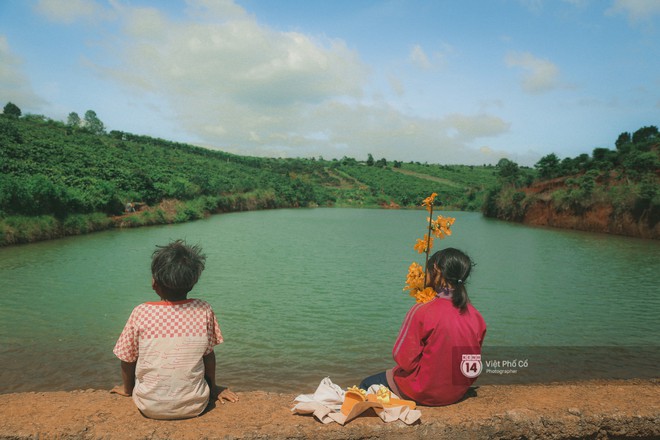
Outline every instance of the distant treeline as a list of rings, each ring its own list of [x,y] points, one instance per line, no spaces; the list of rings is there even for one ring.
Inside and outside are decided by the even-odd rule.
[[[122,216],[121,225],[132,225],[176,222],[199,218],[210,213],[235,210],[316,206],[389,206],[415,207],[432,192],[437,192],[446,208],[480,210],[487,188],[496,182],[494,166],[435,165],[374,160],[371,155],[363,161],[348,157],[330,160],[319,158],[284,159],[243,156],[120,131],[105,132],[104,125],[93,110],[88,110],[83,118],[72,112],[66,123],[40,115],[23,115],[16,105],[8,102],[0,119],[0,244],[25,242],[106,228],[116,224],[115,216]],[[129,202],[140,208],[135,214],[125,215]],[[158,206],[172,200],[167,209]]]

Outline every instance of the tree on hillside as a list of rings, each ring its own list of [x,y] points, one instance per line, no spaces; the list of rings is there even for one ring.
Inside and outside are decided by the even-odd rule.
[[[22,113],[19,107],[11,102],[8,102],[4,107],[3,111],[3,115],[4,115],[11,118],[16,118],[16,119],[20,117]]]
[[[553,152],[541,158],[534,166],[539,172],[539,176],[543,179],[550,179],[558,176],[559,174],[560,166],[559,168],[560,163],[559,159]]]
[[[515,181],[518,176],[520,171],[518,164],[506,158],[502,158],[498,162],[496,166],[498,169],[498,176],[504,180],[510,182]]]
[[[618,159],[618,155],[616,151],[611,150],[607,148],[595,148],[592,153],[592,157],[593,159],[592,164],[593,168],[600,170],[609,170],[613,168],[616,164]]]
[[[79,116],[76,112],[70,112],[68,116],[67,121],[67,125],[71,127],[78,128],[81,124],[81,120]]]
[[[375,162],[373,157],[372,154],[369,153],[368,156],[368,158],[366,162],[367,166],[373,166]]]
[[[623,146],[624,146],[632,142],[632,138],[630,133],[628,132],[624,132],[620,134],[615,143],[615,146],[617,150],[621,150]]]
[[[93,110],[87,110],[84,116],[84,126],[94,134],[102,134],[106,131],[104,125]]]
[[[656,126],[646,126],[639,129],[633,133],[632,137],[632,141],[634,144],[638,144],[654,140],[660,140],[658,129]]]
[[[637,180],[641,179],[645,174],[651,175],[655,174],[660,167],[660,159],[656,152],[645,152],[634,149],[625,157],[623,164],[628,175],[634,179]]]
[[[20,134],[17,128],[9,121],[3,118],[0,118],[0,150],[9,146],[9,143],[21,143],[22,139]],[[0,165],[0,174],[6,172],[3,166],[7,163],[1,160],[2,165]]]
[[[340,161],[341,165],[347,166],[348,165],[355,165],[357,164],[357,160],[354,158],[343,156],[341,160]]]

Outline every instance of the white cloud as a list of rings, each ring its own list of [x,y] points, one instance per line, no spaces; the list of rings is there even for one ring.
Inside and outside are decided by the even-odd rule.
[[[420,69],[424,70],[428,70],[432,68],[440,68],[445,65],[447,56],[453,52],[453,48],[450,44],[443,43],[438,49],[433,51],[430,57],[429,56],[420,45],[415,45],[411,48],[408,60],[414,65]]]
[[[525,72],[522,79],[522,89],[528,93],[537,94],[549,91],[556,88],[559,84],[559,69],[555,64],[547,60],[538,58],[529,53],[518,53],[510,52],[505,59],[506,64],[510,67],[521,67]]]
[[[613,6],[607,10],[607,14],[620,14],[618,13],[626,14],[631,21],[638,21],[648,19],[652,16],[660,13],[660,1],[656,0],[615,0]]]
[[[367,153],[396,160],[426,160],[430,162],[473,163],[496,162],[503,153],[494,158],[469,147],[476,139],[500,135],[508,131],[510,124],[496,117],[485,115],[472,116],[456,115],[433,119],[405,115],[394,107],[364,95],[371,79],[369,67],[341,40],[318,40],[299,32],[282,32],[263,26],[233,3],[213,3],[215,9],[204,15],[205,1],[190,2],[190,16],[173,21],[155,9],[124,6],[117,10],[124,21],[122,43],[111,46],[114,52],[106,58],[120,61],[118,66],[94,66],[97,70],[137,94],[156,95],[166,100],[181,127],[206,145],[241,154],[280,156],[366,157]],[[389,86],[398,93],[403,93],[403,86],[399,79],[389,77]],[[420,47],[418,62],[426,57]]]
[[[200,18],[198,17],[207,18],[211,17],[215,19],[232,20],[247,19],[249,17],[245,10],[236,4],[231,0],[186,0],[186,2],[189,6],[188,13],[191,17]]]
[[[409,58],[412,63],[418,67],[422,69],[428,69],[432,66],[426,54],[423,49],[419,45],[415,45],[411,50]]]
[[[8,102],[12,102],[24,111],[28,108],[36,110],[41,108],[44,104],[44,101],[34,93],[30,81],[23,72],[22,65],[22,60],[17,56],[13,54],[5,36],[0,35],[0,90],[2,90],[2,98]],[[3,107],[6,102],[1,104]]]
[[[347,155],[363,159],[370,153],[390,159],[427,161],[431,163],[447,163],[480,164],[487,162],[495,162],[505,153],[482,154],[472,148],[472,144],[479,139],[501,135],[509,131],[509,123],[497,117],[486,115],[469,116],[456,114],[437,118],[427,118],[404,115],[395,108],[381,103],[376,105],[329,103],[315,109],[314,114],[301,125],[309,132],[322,127],[329,134],[326,144],[316,143],[315,146],[328,157],[339,157]],[[348,154],[342,147],[346,145],[352,145]]]
[[[392,75],[389,75],[387,79],[390,86],[390,87],[395,94],[400,97],[404,95],[405,91],[405,88],[400,78],[396,76]]]
[[[109,11],[105,9],[93,0],[39,0],[35,6],[35,10],[51,21],[64,24],[69,24],[81,20],[91,22],[95,22],[100,19],[105,19],[109,18]]]
[[[445,64],[448,56],[453,53],[454,49],[452,45],[443,42],[439,50],[434,51],[433,56],[434,60],[437,65],[441,65]]]
[[[176,93],[178,98],[201,100],[217,99],[225,102],[270,108],[301,102],[318,102],[330,96],[342,95],[357,96],[365,79],[367,69],[341,41],[329,41],[325,47],[302,34],[276,32],[259,26],[254,20],[229,21],[225,23],[169,22],[154,9],[132,10],[127,20],[126,32],[131,41],[116,55],[124,57],[124,62],[131,67],[133,78],[147,79],[163,93]]]

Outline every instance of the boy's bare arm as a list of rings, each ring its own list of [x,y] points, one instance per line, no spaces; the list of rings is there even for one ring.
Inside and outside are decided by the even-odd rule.
[[[109,392],[114,393],[128,397],[132,395],[133,389],[135,385],[135,376],[136,362],[130,362],[121,361],[121,365],[122,377],[123,384],[115,387]]]
[[[210,387],[211,397],[212,400],[220,400],[223,404],[225,400],[232,402],[238,401],[238,396],[226,387],[221,387],[216,384],[216,359],[214,351],[204,356],[203,359],[205,371],[205,378]]]

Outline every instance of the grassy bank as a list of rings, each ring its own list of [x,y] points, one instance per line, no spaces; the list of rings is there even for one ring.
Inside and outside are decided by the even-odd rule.
[[[28,216],[11,216],[0,218],[0,246],[6,246],[31,243],[65,237],[84,234],[116,228],[130,228],[188,222],[207,217],[213,214],[270,209],[298,207],[278,198],[274,191],[265,190],[241,194],[218,196],[204,196],[189,200],[167,199],[153,206],[144,206],[135,212],[110,217],[106,213],[71,214],[63,218],[58,218],[52,215]],[[370,203],[354,203],[346,202],[337,206],[346,207],[379,207],[376,199]]]
[[[113,220],[103,213],[92,213],[90,214],[73,214],[63,219],[58,219],[52,215],[30,216],[11,216],[0,219],[0,246],[30,243],[40,241],[53,239],[71,235],[78,235],[113,228]]]

